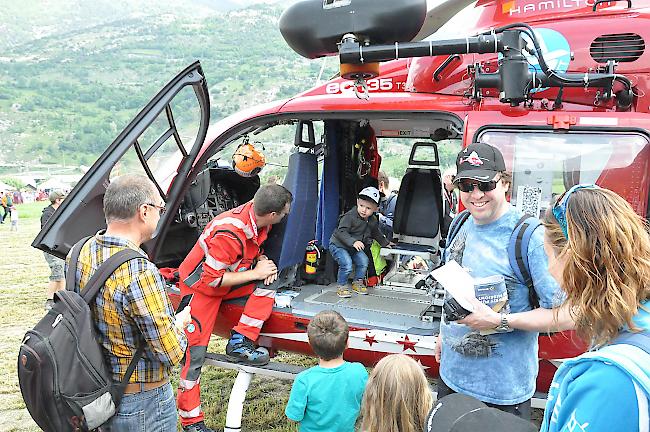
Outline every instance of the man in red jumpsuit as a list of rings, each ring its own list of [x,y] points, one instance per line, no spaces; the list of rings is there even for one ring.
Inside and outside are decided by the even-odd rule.
[[[278,223],[289,213],[292,196],[288,190],[279,184],[261,186],[252,201],[217,216],[206,227],[195,245],[179,268],[181,295],[192,294],[192,323],[186,327],[188,346],[180,376],[177,403],[184,431],[199,432],[211,432],[204,423],[204,416],[200,402],[200,374],[209,341],[223,297],[234,290],[252,293],[246,303],[238,324],[231,330],[231,337],[226,348],[226,354],[235,361],[253,365],[263,365],[269,362],[268,352],[263,348],[257,348],[254,343],[258,338],[263,324],[270,316],[274,302],[275,291],[258,287],[252,292],[253,282],[262,281],[268,285],[277,279],[277,269],[275,264],[261,253],[261,245],[266,239],[272,225]]]

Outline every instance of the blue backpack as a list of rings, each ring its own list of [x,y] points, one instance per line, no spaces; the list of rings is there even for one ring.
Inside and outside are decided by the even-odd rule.
[[[535,290],[531,274],[529,269],[528,254],[527,256],[529,242],[535,230],[541,225],[541,221],[537,218],[526,214],[520,218],[512,231],[507,249],[510,266],[519,282],[528,287],[529,293],[529,300],[533,308],[539,307],[539,299]],[[449,247],[465,222],[469,218],[470,214],[468,210],[464,210],[456,216],[450,225],[446,242],[446,247]]]

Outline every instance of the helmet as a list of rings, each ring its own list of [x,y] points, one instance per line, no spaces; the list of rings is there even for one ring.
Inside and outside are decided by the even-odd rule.
[[[243,177],[252,177],[258,174],[265,165],[265,158],[263,154],[256,150],[252,144],[248,143],[244,143],[238,147],[233,156],[233,167],[236,172]]]

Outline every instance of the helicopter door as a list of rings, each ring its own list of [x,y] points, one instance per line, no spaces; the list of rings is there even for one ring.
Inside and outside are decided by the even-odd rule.
[[[202,147],[208,127],[210,110],[208,90],[201,66],[198,61],[185,69],[166,85],[129,124],[98,159],[70,193],[34,240],[32,246],[63,258],[77,241],[85,236],[92,235],[106,226],[103,211],[103,197],[111,178],[127,173],[139,173],[147,176],[154,182],[161,196],[168,204],[168,210],[162,217],[158,227],[165,226],[170,218],[174,218],[177,204],[182,181],[177,181],[185,178]],[[154,251],[158,237],[156,232],[153,239],[143,248]]]

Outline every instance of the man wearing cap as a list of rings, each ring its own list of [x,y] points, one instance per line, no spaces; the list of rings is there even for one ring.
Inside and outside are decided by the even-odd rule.
[[[571,322],[556,322],[551,311],[561,298],[558,286],[547,270],[547,259],[543,247],[543,229],[535,229],[528,246],[529,268],[540,307],[536,308],[531,304],[528,287],[520,283],[510,265],[507,248],[511,234],[522,215],[507,199],[513,176],[508,172],[501,152],[488,144],[476,143],[468,146],[459,153],[456,160],[457,174],[454,182],[460,191],[460,199],[470,215],[447,246],[444,255],[444,262],[454,260],[465,268],[476,281],[475,292],[480,282],[476,279],[497,280],[504,285],[507,295],[499,314],[478,300],[472,299],[475,312],[458,321],[452,321],[443,313],[438,340],[436,357],[440,363],[439,397],[455,392],[473,396],[489,405],[530,420],[530,401],[534,392],[538,370],[538,332],[571,328]]]
[[[64,267],[65,263],[62,259],[43,251],[46,260],[50,268],[51,272],[47,289],[47,297],[45,305],[45,310],[47,311],[52,308],[54,293],[57,291],[64,289]],[[65,198],[65,194],[60,191],[52,190],[49,195],[49,199],[51,204],[43,209],[41,219],[41,229],[45,226],[47,222],[58,208]]]
[[[363,295],[367,294],[367,289],[364,282],[369,262],[366,250],[370,250],[373,239],[378,241],[381,246],[385,247],[389,245],[389,240],[380,232],[378,220],[373,215],[378,209],[380,198],[380,194],[377,188],[371,187],[366,187],[359,193],[356,206],[340,217],[339,222],[330,239],[329,249],[332,256],[339,266],[337,278],[337,295],[342,298],[349,298],[352,294],[347,287],[347,282],[353,266],[355,266],[354,280],[351,288],[357,293]]]

